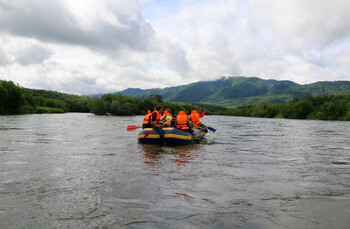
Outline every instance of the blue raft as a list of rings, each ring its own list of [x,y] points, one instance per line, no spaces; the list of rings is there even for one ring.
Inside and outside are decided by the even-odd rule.
[[[183,144],[181,145],[195,143],[194,137],[193,136],[191,132],[180,130],[176,128],[172,127],[163,127],[165,143],[168,144]],[[138,135],[138,142],[143,144],[144,143],[162,144],[161,138],[160,137],[157,131],[156,131],[151,128],[145,128],[140,131]],[[194,131],[197,136],[199,140],[203,139],[207,131],[206,129],[194,129]],[[145,137],[145,134],[150,131],[152,131],[150,134]]]

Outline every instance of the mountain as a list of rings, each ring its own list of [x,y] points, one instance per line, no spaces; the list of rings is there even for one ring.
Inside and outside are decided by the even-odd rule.
[[[158,88],[145,90],[136,88],[130,88],[120,92],[122,94],[137,97],[147,97],[153,94],[157,94],[162,96],[163,100],[173,102],[188,102],[214,104],[227,106],[246,105],[250,104],[255,105],[265,102],[278,103],[290,102],[294,98],[305,98],[309,96],[321,96],[325,94],[335,94],[350,93],[350,81],[334,81],[318,82],[305,85],[301,85],[291,81],[266,80],[255,77],[223,77],[214,81],[202,81],[185,85],[173,87],[169,87],[162,89]]]

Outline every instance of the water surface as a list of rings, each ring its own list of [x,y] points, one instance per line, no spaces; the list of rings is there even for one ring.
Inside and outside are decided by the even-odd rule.
[[[218,130],[214,133],[208,133],[200,144],[175,147],[137,144],[137,131],[126,131],[127,125],[141,124],[142,116],[127,117],[99,116],[88,114],[63,114],[8,116],[0,116],[0,228],[188,228],[350,228],[350,122],[344,122],[245,118],[239,117],[204,116],[203,122]]]

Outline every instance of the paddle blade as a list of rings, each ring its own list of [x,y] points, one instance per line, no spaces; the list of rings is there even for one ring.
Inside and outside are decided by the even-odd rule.
[[[207,127],[210,131],[215,132],[217,130],[211,127],[207,126]]]
[[[144,138],[148,138],[147,137],[152,131],[153,130],[149,131],[144,135]]]
[[[131,126],[127,126],[127,131],[132,131],[137,129],[141,127],[134,125],[129,125]]]

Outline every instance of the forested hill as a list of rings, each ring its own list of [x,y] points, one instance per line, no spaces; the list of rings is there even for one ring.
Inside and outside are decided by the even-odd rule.
[[[0,115],[17,114],[45,113],[52,113],[75,112],[89,112],[90,110],[88,105],[92,100],[92,98],[75,95],[71,95],[52,91],[42,90],[23,88],[16,84],[11,81],[5,81],[0,79]]]
[[[266,80],[255,77],[224,77],[215,81],[203,81],[175,87],[169,87],[162,89],[157,88],[144,90],[136,88],[130,88],[120,92],[121,94],[135,96],[136,98],[147,97],[153,94],[161,95],[165,101],[176,102],[189,102],[215,104],[228,106],[243,105],[256,105],[263,102],[280,103],[290,102],[294,98],[305,98],[309,96],[318,96],[336,94],[343,94],[350,93],[350,81],[330,81],[311,83],[313,84],[302,85],[289,81]]]
[[[229,108],[217,105],[198,103],[168,102],[164,101],[160,95],[153,94],[145,98],[137,98],[120,94],[107,94],[93,98],[84,96],[72,95],[51,91],[24,88],[10,81],[6,81],[0,80],[0,115],[19,114],[46,113],[81,112],[89,112],[99,115],[111,114],[112,115],[142,115],[146,114],[148,109],[151,110],[158,105],[168,108],[175,114],[182,110],[190,113],[193,109],[201,111],[205,109],[207,114],[243,116],[253,117],[276,118],[311,119],[334,120],[346,120],[350,121],[350,92],[346,95],[335,95],[311,97],[304,99],[294,99],[288,103],[273,104],[264,102],[257,106],[251,105]],[[315,92],[317,96],[330,91],[335,91],[342,92],[347,90],[348,84],[340,82],[330,83],[319,83],[303,86],[292,86],[294,83],[286,81],[280,82],[276,82],[272,90],[283,93],[290,90],[294,93],[298,93],[298,96],[305,96]],[[250,90],[244,91],[242,87],[237,89],[231,96],[238,96],[235,93],[247,94]],[[186,87],[185,85],[171,89],[186,91],[181,87]],[[267,85],[260,84],[260,89],[262,92]],[[263,83],[267,83],[258,79],[254,79]],[[221,90],[216,93],[223,93]]]
[[[53,113],[76,112],[90,112],[99,115],[104,115],[108,114],[115,115],[145,115],[148,110],[153,110],[154,107],[158,105],[162,105],[167,108],[171,108],[174,114],[181,110],[189,112],[195,109],[201,111],[205,109],[208,112],[205,114],[212,114],[223,115],[227,110],[227,108],[208,104],[200,104],[176,103],[164,102],[159,95],[153,95],[146,98],[136,98],[131,96],[127,96],[119,94],[107,94],[93,98],[85,96],[72,95],[53,91],[33,89],[24,88],[10,81],[5,81],[0,79],[0,115],[28,114],[39,113]]]

